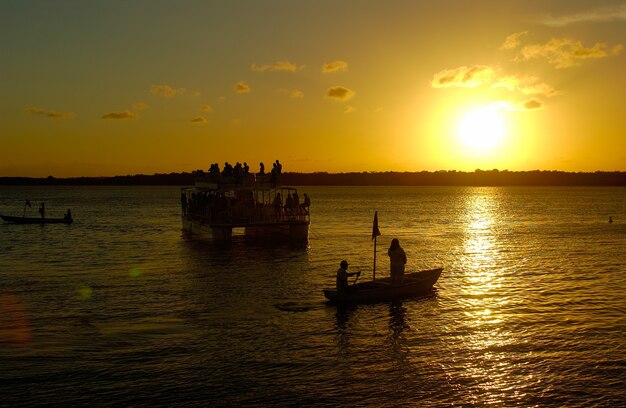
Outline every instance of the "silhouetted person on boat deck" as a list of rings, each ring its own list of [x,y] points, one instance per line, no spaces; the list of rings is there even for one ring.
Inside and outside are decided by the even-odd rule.
[[[299,214],[300,206],[299,197],[296,190],[294,192],[292,195],[293,206],[292,204],[293,212],[295,214]]]
[[[237,162],[236,161],[236,165],[234,167],[233,172],[235,180],[235,184],[238,186],[242,184],[243,170],[241,163]]]
[[[72,218],[71,210],[69,209],[68,209],[66,214],[64,215],[64,219],[67,220],[71,220]]]
[[[304,200],[302,204],[300,204],[300,207],[305,215],[308,214],[310,205],[310,199],[307,194],[308,193],[304,193]]]
[[[407,259],[405,252],[400,246],[398,239],[393,239],[390,246],[388,250],[388,254],[390,258],[390,273],[392,282],[399,283],[403,281],[404,275],[405,266]]]
[[[276,218],[277,220],[280,218],[282,206],[282,199],[280,193],[276,193],[276,195],[274,199],[272,204],[274,209]]]
[[[293,211],[293,199],[291,194],[289,192],[285,202],[285,212],[289,215],[291,215]]]
[[[345,292],[350,290],[350,286],[348,282],[348,277],[355,276],[360,276],[360,271],[355,272],[353,273],[347,272],[348,267],[349,263],[345,260],[340,261],[340,267],[337,271],[336,278],[336,288],[338,292]]]
[[[278,176],[278,172],[275,162],[271,171],[271,175],[270,180],[273,187],[276,187],[277,185]]]
[[[277,175],[279,175],[280,176],[282,172],[282,164],[280,164],[279,160],[276,160],[275,164],[276,166],[277,171]]]
[[[42,202],[40,208],[39,207],[39,212],[41,216],[42,219],[44,219],[46,214],[45,203]]]
[[[264,175],[265,173],[264,167],[264,163],[262,162],[260,162],[260,169],[259,174]]]

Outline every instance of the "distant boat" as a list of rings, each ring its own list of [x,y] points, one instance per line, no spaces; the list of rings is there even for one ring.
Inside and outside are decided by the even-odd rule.
[[[194,187],[181,188],[182,228],[186,233],[217,241],[229,241],[232,237],[234,228],[243,229],[246,238],[265,240],[289,240],[297,242],[307,242],[310,220],[309,203],[306,197],[302,204],[290,203],[291,197],[297,196],[297,190],[292,187],[283,187],[280,183],[280,176],[268,174],[246,174],[237,179],[233,176],[207,175],[200,171],[196,175]]]
[[[10,216],[0,215],[1,219],[8,223],[27,224],[49,224],[56,223],[70,224],[74,221],[71,217],[67,218],[54,218],[28,217],[24,217]]]
[[[402,283],[392,283],[389,277],[377,279],[373,281],[358,283],[351,286],[349,292],[339,292],[335,289],[324,289],[323,291],[326,298],[333,303],[371,303],[403,299],[413,297],[430,293],[442,272],[443,268],[434,269],[404,274],[404,279]]]

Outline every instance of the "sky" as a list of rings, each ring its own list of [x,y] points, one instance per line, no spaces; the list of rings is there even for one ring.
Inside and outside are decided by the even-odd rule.
[[[311,172],[490,170],[626,171],[626,1],[512,0],[459,1],[339,0],[118,1],[0,0],[0,176],[61,177],[167,173],[208,169],[212,163],[247,162],[253,172],[280,159],[284,171]]]

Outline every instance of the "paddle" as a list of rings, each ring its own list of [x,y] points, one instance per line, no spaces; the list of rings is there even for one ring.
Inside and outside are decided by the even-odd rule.
[[[359,277],[360,277],[361,271],[359,271],[361,270],[357,271],[357,274],[355,280],[354,280],[352,285],[355,285]]]

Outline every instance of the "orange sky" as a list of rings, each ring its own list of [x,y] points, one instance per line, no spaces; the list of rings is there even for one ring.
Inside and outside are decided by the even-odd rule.
[[[212,162],[247,162],[253,171],[280,158],[285,171],[395,171],[501,169],[517,170],[626,171],[626,58],[626,2],[616,1],[579,2],[565,1],[339,1],[179,1],[38,2],[26,0],[0,4],[0,176],[101,176],[208,169]]]

